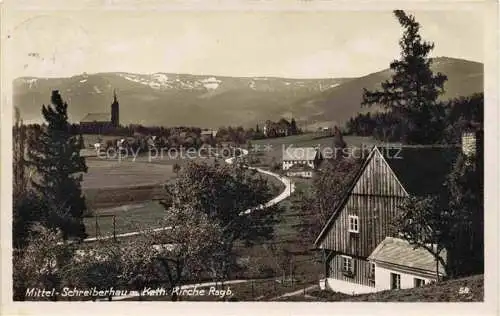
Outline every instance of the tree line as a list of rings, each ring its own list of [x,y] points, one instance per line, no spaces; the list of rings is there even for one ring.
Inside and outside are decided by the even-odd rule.
[[[461,140],[461,134],[465,130],[472,124],[482,121],[484,112],[484,93],[477,93],[470,96],[460,97],[445,101],[438,102],[439,111],[434,111],[435,115],[432,120],[438,122],[434,126],[432,138],[418,140],[413,135],[413,143],[459,144]],[[402,134],[409,133],[408,128],[404,129],[403,126],[404,122],[400,120],[392,111],[383,111],[381,112],[374,112],[360,113],[346,122],[346,134],[361,136],[371,136],[378,140],[389,142],[397,142],[409,137]]]

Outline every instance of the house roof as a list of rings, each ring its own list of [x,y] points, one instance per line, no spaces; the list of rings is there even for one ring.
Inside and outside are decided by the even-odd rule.
[[[312,147],[297,147],[295,148],[290,148],[283,151],[283,160],[291,161],[308,160],[313,160],[316,158],[318,151],[316,148]]]
[[[109,113],[89,113],[79,122],[110,122],[111,120],[111,114]]]
[[[408,194],[419,196],[429,194],[437,194],[442,193],[445,188],[443,184],[449,171],[451,170],[453,162],[459,151],[459,147],[443,146],[374,146],[348,188],[344,192],[344,197],[336,207],[331,216],[315,241],[316,247],[326,234],[337,216],[348,200],[350,193],[353,189],[366,168],[373,155],[378,151],[384,158]]]
[[[432,254],[424,248],[416,248],[407,241],[398,238],[386,237],[375,249],[368,258],[368,260],[384,263],[421,270],[428,272],[436,272],[436,262]],[[439,272],[443,275],[445,272],[444,267],[439,263]],[[446,250],[442,250],[441,256],[446,263]]]
[[[346,203],[349,197],[350,193],[353,189],[366,168],[371,158],[374,154],[376,150],[372,150],[365,160],[362,165],[359,169],[349,187],[344,191],[344,195],[341,201],[337,205],[334,210],[332,214],[318,236],[314,243],[316,247],[327,233],[330,227],[337,215]]]
[[[312,171],[315,169],[313,168],[307,164],[299,163],[295,163],[297,164],[293,164],[289,169],[288,167],[287,171]]]
[[[421,196],[429,194],[437,194],[442,193],[445,188],[444,183],[460,150],[459,146],[402,146],[398,147],[378,147],[379,151],[384,157],[386,161],[404,188],[410,195]]]
[[[216,136],[217,132],[218,131],[210,130],[204,130],[203,132],[202,130],[200,135],[205,135]]]

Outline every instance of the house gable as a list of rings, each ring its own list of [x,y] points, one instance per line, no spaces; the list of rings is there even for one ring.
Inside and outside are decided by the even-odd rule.
[[[352,194],[387,196],[400,196],[404,197],[409,195],[408,194],[405,189],[377,147],[376,147],[371,151],[371,156],[363,172],[357,181],[351,193]]]
[[[392,223],[398,207],[408,195],[376,146],[370,153],[359,173],[355,178],[351,187],[342,201],[338,206],[315,242],[316,248],[332,250],[336,252],[363,258],[367,258],[373,250],[390,232]],[[350,227],[353,217],[357,218],[356,223],[358,231],[354,233]]]

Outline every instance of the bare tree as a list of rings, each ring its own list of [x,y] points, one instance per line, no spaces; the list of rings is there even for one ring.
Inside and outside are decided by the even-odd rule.
[[[71,259],[73,255],[72,247],[63,242],[62,233],[59,231],[54,232],[39,224],[36,224],[32,227],[33,235],[29,237],[26,247],[14,250],[13,258],[14,262],[13,266],[14,294],[14,300],[25,300],[27,295],[27,291],[32,288],[60,289],[71,265]],[[50,298],[57,301],[57,296],[55,295]]]
[[[155,244],[154,251],[154,259],[161,265],[161,272],[166,274],[170,291],[181,284],[187,278],[193,279],[200,275],[207,266],[207,263],[217,259],[216,250],[222,242],[222,231],[220,225],[206,214],[191,205],[187,204],[181,207],[171,207],[167,208],[164,220],[170,229],[151,235],[151,242]],[[171,300],[177,300],[174,295]]]

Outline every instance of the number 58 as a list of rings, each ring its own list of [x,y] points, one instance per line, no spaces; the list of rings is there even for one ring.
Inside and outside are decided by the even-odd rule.
[[[470,293],[470,288],[468,287],[460,287],[459,290],[459,294],[466,294]]]

